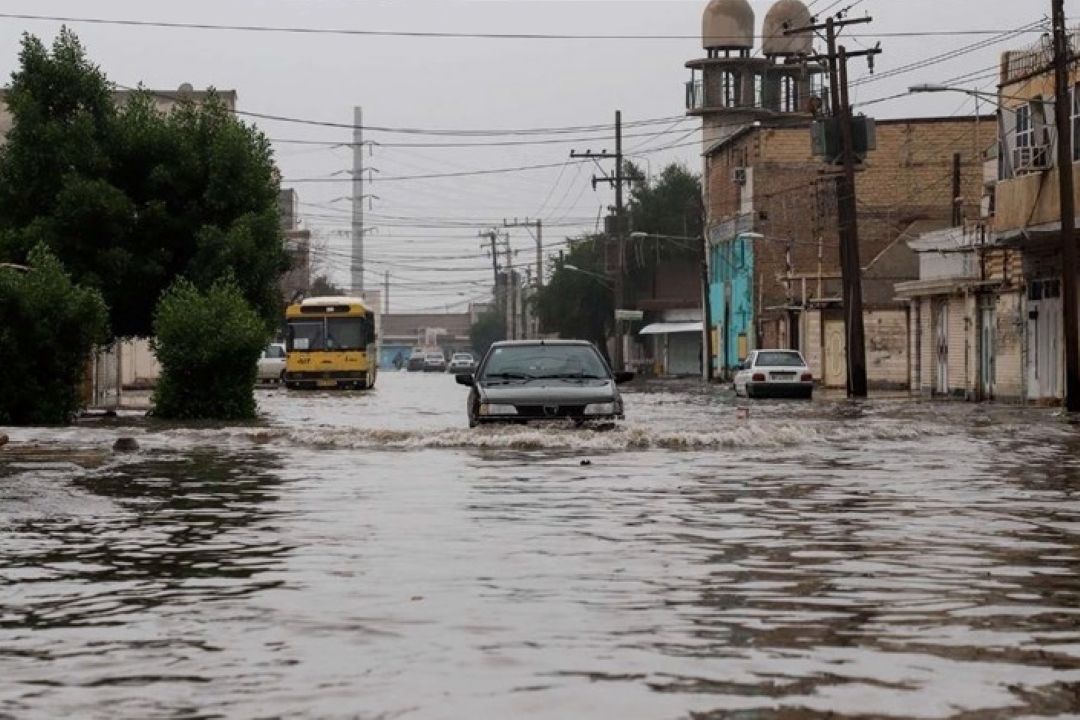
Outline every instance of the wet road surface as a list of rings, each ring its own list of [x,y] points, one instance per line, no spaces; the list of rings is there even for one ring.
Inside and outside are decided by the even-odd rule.
[[[613,431],[548,428],[466,429],[463,389],[447,375],[384,374],[371,394],[260,392],[261,421],[247,426],[169,426],[134,417],[87,422],[70,429],[3,429],[13,440],[0,454],[0,717],[622,718],[1067,717],[1080,713],[1080,431],[1050,410],[884,400],[736,403],[725,390],[656,385],[627,394],[628,421]],[[140,441],[139,453],[112,455],[112,441],[127,434]]]

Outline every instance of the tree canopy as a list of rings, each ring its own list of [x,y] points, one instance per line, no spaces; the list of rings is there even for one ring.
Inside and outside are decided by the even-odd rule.
[[[637,297],[645,292],[656,269],[666,261],[700,257],[703,227],[701,185],[699,177],[678,164],[669,165],[650,181],[636,165],[627,162],[624,172],[633,180],[627,204],[630,230],[659,237],[627,239],[625,250],[624,296],[628,307],[635,307]],[[556,264],[549,283],[537,296],[536,307],[543,332],[556,333],[561,337],[589,339],[602,348],[614,322],[613,281],[609,274],[613,269],[615,253],[614,238],[602,234],[591,235],[571,243],[561,266]]]
[[[267,324],[275,322],[282,308],[276,281],[289,265],[278,217],[279,182],[268,139],[253,127],[237,120],[214,93],[203,103],[181,101],[169,112],[162,111],[147,90],[130,92],[122,102],[103,72],[91,63],[76,35],[64,28],[49,49],[36,37],[24,35],[17,71],[5,96],[14,121],[6,143],[0,150],[0,259],[23,263],[34,246],[44,244],[62,261],[76,283],[99,289],[109,307],[112,333],[118,337],[151,335],[154,308],[163,291],[181,276],[205,290],[225,276],[234,277],[243,296]]]

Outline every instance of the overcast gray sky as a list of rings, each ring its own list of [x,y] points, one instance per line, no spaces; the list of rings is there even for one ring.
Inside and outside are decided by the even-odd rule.
[[[365,125],[446,129],[544,128],[604,124],[621,108],[625,123],[664,117],[672,120],[625,131],[646,136],[626,140],[627,149],[647,151],[694,141],[698,124],[684,115],[685,61],[702,55],[699,39],[552,40],[367,37],[89,25],[72,22],[94,60],[119,84],[171,90],[183,83],[237,90],[240,110],[351,124],[353,105],[363,105]],[[378,195],[367,221],[379,229],[368,236],[368,285],[380,284],[384,270],[392,273],[391,310],[462,309],[466,300],[490,297],[491,264],[481,253],[477,232],[505,218],[541,216],[547,224],[545,239],[554,251],[566,237],[593,227],[600,208],[612,202],[611,191],[589,186],[595,168],[566,162],[571,148],[614,149],[596,133],[580,133],[597,139],[582,143],[470,148],[375,147],[365,162],[379,171],[367,192]],[[188,0],[182,3],[132,0],[2,0],[0,12],[74,17],[367,30],[696,36],[705,2],[546,1]],[[861,0],[852,14],[871,13],[874,24],[858,28],[850,46],[874,45],[874,33],[1015,29],[1050,15],[1050,0]],[[319,259],[339,282],[347,282],[348,202],[334,200],[351,194],[347,176],[334,174],[351,168],[350,149],[276,142],[277,159],[285,178],[337,178],[342,182],[297,183],[306,224],[329,248]],[[993,70],[1001,51],[1037,41],[1038,33],[989,46],[934,65],[857,86],[852,99],[859,103],[900,93],[911,85],[978,73],[966,86],[993,90]],[[988,39],[979,35],[880,37],[884,51],[875,65],[878,74]],[[973,100],[961,94],[915,95],[865,107],[866,112],[882,118],[973,113]],[[20,36],[25,30],[51,40],[60,23],[0,18],[0,72],[6,77],[14,69]],[[350,130],[262,120],[257,123],[274,140],[351,141]],[[384,181],[380,178],[551,163],[556,168],[448,179]],[[653,171],[674,160],[698,170],[698,148],[690,145],[646,154]],[[368,132],[365,138],[380,143],[462,141],[452,138]],[[532,259],[531,240],[521,229],[511,233],[519,264]],[[759,28],[770,3],[753,0]],[[1080,16],[1080,0],[1066,0],[1069,18]],[[817,0],[815,12],[829,7],[833,0]],[[514,138],[463,138],[475,142]],[[853,79],[867,74],[860,65]]]

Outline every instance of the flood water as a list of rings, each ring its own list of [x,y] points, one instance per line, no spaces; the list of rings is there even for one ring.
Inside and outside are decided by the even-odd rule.
[[[466,429],[463,389],[450,376],[384,374],[371,394],[259,392],[262,420],[248,426],[169,426],[131,415],[62,429],[4,429],[13,442],[0,451],[0,716],[16,718],[618,718],[1075,717],[1080,711],[1080,429],[1052,410],[886,400],[746,403],[719,389],[656,385],[627,393],[627,423],[611,431],[552,428]],[[138,439],[139,452],[114,456],[110,446],[121,435]]]

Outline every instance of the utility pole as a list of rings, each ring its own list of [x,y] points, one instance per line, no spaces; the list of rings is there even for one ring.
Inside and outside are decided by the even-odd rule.
[[[847,26],[872,22],[870,17],[847,20],[830,17],[823,23],[784,31],[786,35],[821,30],[826,30],[828,50],[827,54],[813,59],[828,61],[831,88],[830,97],[833,121],[839,125],[843,171],[836,179],[837,204],[847,361],[847,392],[849,397],[867,397],[867,375],[865,355],[865,336],[861,280],[855,174],[855,154],[853,124],[848,87],[847,59],[866,55],[870,59],[872,71],[873,57],[882,51],[876,48],[848,53],[844,46],[837,47],[837,32]]]
[[[1070,412],[1080,411],[1080,354],[1077,297],[1077,274],[1072,134],[1070,118],[1070,97],[1069,66],[1071,53],[1065,20],[1064,0],[1052,0],[1055,83],[1055,116],[1057,136],[1057,164],[1059,180],[1061,223],[1062,293],[1065,354],[1065,409]]]
[[[952,185],[952,224],[953,228],[960,227],[963,221],[962,215],[961,180],[961,157],[960,153],[953,153],[953,160]]]
[[[497,248],[497,231],[493,229],[488,231],[482,231],[479,236],[486,239],[489,244],[489,250],[492,261],[493,277],[493,293],[496,305],[496,313],[503,311],[502,315],[504,323],[504,338],[507,337],[507,329],[505,325],[505,301],[500,301],[499,284],[498,251]]]
[[[516,291],[515,272],[513,268],[512,253],[508,234],[504,239],[505,246],[506,270],[506,278],[505,282],[506,294],[506,317],[507,339],[512,340],[517,339],[516,335],[515,310],[515,295]]]
[[[613,285],[614,310],[623,309],[624,298],[625,248],[626,224],[623,199],[623,186],[632,179],[623,176],[622,132],[621,111],[615,112],[615,153],[602,152],[596,153],[589,151],[582,153],[571,151],[570,158],[609,159],[615,160],[615,170],[613,174],[600,177],[593,177],[592,182],[594,191],[598,183],[607,183],[615,188],[615,222],[616,266]],[[624,370],[624,342],[622,321],[615,320],[615,338],[614,359],[615,371]]]
[[[390,306],[390,274],[388,270],[384,274],[384,289],[383,312],[384,315],[389,314]]]
[[[351,290],[357,294],[364,292],[364,234],[363,189],[363,146],[362,107],[356,106],[354,110],[352,189],[352,246],[351,269]]]
[[[520,222],[515,218],[513,222],[508,222],[504,219],[503,228],[512,228],[523,227],[527,229],[535,242],[536,246],[536,275],[538,288],[543,286],[543,250],[542,227],[542,221],[539,219],[532,221],[527,218]]]

